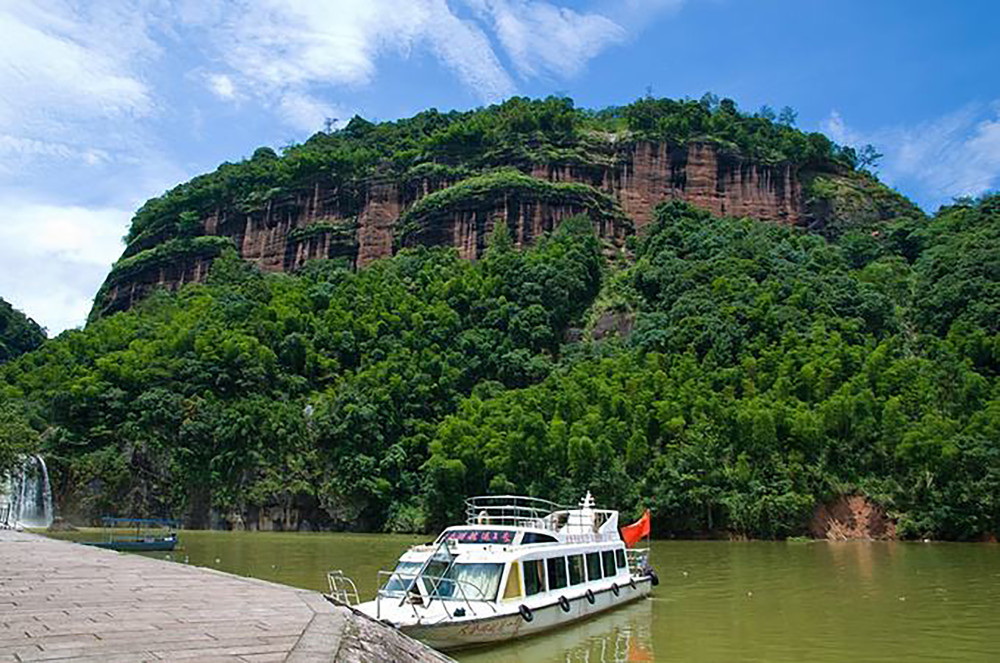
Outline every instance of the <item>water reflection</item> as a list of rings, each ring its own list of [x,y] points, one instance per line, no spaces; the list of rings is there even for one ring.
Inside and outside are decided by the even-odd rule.
[[[451,655],[462,663],[530,663],[546,661],[572,663],[617,663],[655,661],[651,634],[653,619],[653,600],[641,600],[603,615],[544,634],[488,649],[455,652]]]

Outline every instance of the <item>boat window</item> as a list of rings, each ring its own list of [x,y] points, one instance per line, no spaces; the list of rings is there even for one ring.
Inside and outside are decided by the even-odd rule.
[[[594,581],[602,578],[600,554],[596,551],[591,553],[587,553],[586,558],[588,581]]]
[[[456,563],[450,567],[445,575],[436,588],[433,595],[442,598],[449,598],[492,601],[496,598],[503,567],[501,563]]]
[[[545,577],[544,560],[522,560],[525,594],[529,596],[545,591]]]
[[[387,593],[398,593],[403,591],[412,582],[420,568],[421,564],[416,562],[399,562],[393,572],[383,589]]]
[[[508,575],[507,583],[505,588],[503,598],[505,599],[513,599],[521,597],[521,581],[520,566],[516,561],[510,564],[510,572]]]
[[[552,543],[558,540],[554,537],[546,534],[534,532],[525,532],[522,538],[521,544],[524,545],[544,543]]]
[[[567,580],[566,561],[565,557],[549,558],[546,563],[547,567],[549,588],[551,590],[563,588],[567,586]]]
[[[584,560],[583,555],[573,555],[568,557],[569,575],[570,585],[576,585],[585,582],[584,569]]]
[[[605,577],[610,577],[616,575],[617,571],[615,561],[614,550],[607,550],[602,552],[602,557]]]
[[[618,568],[626,568],[627,565],[624,550],[620,548],[615,550],[615,556]]]
[[[440,588],[435,589],[440,583],[445,573],[450,565],[450,560],[444,557],[438,558],[436,553],[435,558],[428,562],[423,572],[420,574],[419,581],[424,593],[431,594],[440,595]]]

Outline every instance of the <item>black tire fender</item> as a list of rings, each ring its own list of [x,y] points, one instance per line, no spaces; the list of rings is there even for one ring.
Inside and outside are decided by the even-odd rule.
[[[560,596],[558,600],[559,605],[562,610],[567,613],[570,612],[571,608],[570,601],[564,596]]]
[[[632,590],[636,590],[636,585],[635,580],[632,576],[629,580],[629,585]]]
[[[616,597],[620,595],[620,589],[617,583],[612,583],[611,588],[612,593],[616,596]]]
[[[523,604],[519,606],[519,612],[521,616],[525,622],[529,622],[533,621],[533,613],[531,609]]]
[[[652,587],[658,586],[660,581],[656,572],[650,569],[648,574],[651,580]]]
[[[592,590],[588,589],[585,594],[586,599],[591,605],[595,604],[596,599],[594,594]]]

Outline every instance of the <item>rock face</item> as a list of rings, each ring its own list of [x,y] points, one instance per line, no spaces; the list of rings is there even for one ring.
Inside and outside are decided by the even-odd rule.
[[[844,495],[827,504],[818,505],[810,525],[810,533],[814,538],[838,541],[853,540],[892,540],[896,538],[896,529],[895,524],[882,508],[861,495]]]
[[[106,303],[105,313],[128,309],[150,292],[158,288],[176,289],[188,283],[205,281],[214,258],[194,256],[186,256],[182,259],[169,264],[161,264],[115,279],[109,277],[103,298]]]
[[[791,165],[765,165],[746,160],[734,153],[721,150],[712,143],[692,143],[682,147],[658,142],[640,142],[619,153],[614,166],[598,169],[588,168],[591,178],[588,182],[587,173],[571,167],[540,167],[532,175],[558,181],[585,181],[607,191],[617,198],[626,214],[634,220],[637,232],[652,220],[652,212],[659,203],[672,199],[680,199],[721,216],[745,216],[797,225],[802,222],[802,195],[797,174]]]
[[[462,203],[443,207],[424,217],[402,238],[402,219],[419,200],[457,184],[457,178],[421,177],[407,181],[378,177],[354,184],[350,191],[319,183],[310,184],[250,211],[222,207],[202,220],[204,235],[228,238],[243,257],[265,271],[294,271],[313,258],[341,259],[351,267],[362,268],[377,259],[392,255],[401,245],[452,245],[466,258],[475,259],[484,251],[487,237],[496,223],[506,222],[517,245],[528,244],[570,215],[590,214],[599,237],[611,246],[622,246],[627,236],[641,231],[651,221],[656,204],[672,199],[680,199],[719,215],[746,216],[788,224],[804,224],[801,175],[794,166],[758,164],[710,143],[691,143],[682,146],[659,142],[639,142],[618,146],[609,143],[606,153],[592,163],[507,164],[542,182],[579,184],[593,190],[594,198],[611,200],[624,224],[606,209],[599,214],[578,196],[564,199],[557,195],[511,198],[478,206]],[[178,254],[142,269],[110,275],[94,307],[98,314],[126,310],[155,287],[176,288],[185,283],[203,281],[214,256]],[[155,248],[164,238],[139,238],[125,251],[126,258]]]

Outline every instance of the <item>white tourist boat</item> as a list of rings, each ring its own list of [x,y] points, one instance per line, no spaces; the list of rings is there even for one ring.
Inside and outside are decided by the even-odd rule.
[[[647,596],[658,580],[648,563],[648,548],[627,548],[619,532],[618,511],[597,509],[589,492],[577,508],[566,508],[544,500],[515,496],[478,497],[467,500],[467,523],[445,529],[433,543],[411,547],[400,558],[394,571],[379,572],[379,589],[374,600],[358,604],[356,585],[339,571],[329,573],[330,599],[350,606],[440,650],[487,644],[527,636],[580,620]]]

